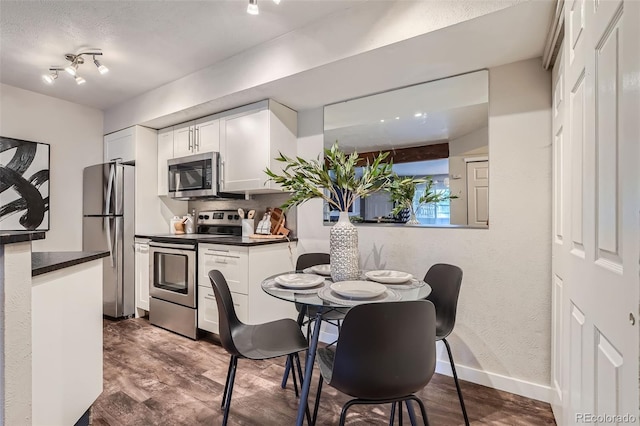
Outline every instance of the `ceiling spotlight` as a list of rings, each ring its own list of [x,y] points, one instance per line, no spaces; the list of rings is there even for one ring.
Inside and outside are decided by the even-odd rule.
[[[48,84],[53,84],[53,83],[58,77],[58,70],[56,69],[50,69],[50,73],[48,74],[44,74],[42,77],[43,81]]]
[[[100,74],[104,74],[108,73],[109,69],[104,65],[100,63],[97,59],[96,60],[94,55],[93,57],[94,61],[93,61],[94,63],[97,67]]]
[[[418,112],[419,113],[415,113],[414,116],[415,117],[421,117],[422,115],[422,113]]]
[[[259,14],[258,3],[257,5],[257,0],[249,0],[249,4],[247,8],[247,13],[253,15],[257,15]]]
[[[273,0],[276,5],[279,5],[281,0]]]
[[[100,74],[106,74],[109,70],[107,67],[100,63],[95,57],[104,55],[101,50],[96,48],[93,48],[76,54],[69,53],[64,55],[65,59],[70,62],[65,66],[53,66],[49,68],[49,73],[42,76],[43,81],[48,84],[53,84],[54,80],[59,76],[58,72],[64,70],[70,75],[74,77],[76,84],[81,85],[86,83],[86,80],[82,77],[77,75],[78,68],[85,63],[84,55],[91,56],[93,57],[93,61],[97,68]]]
[[[76,62],[72,62],[72,63],[65,67],[64,70],[72,76],[75,76],[77,71],[78,65]]]

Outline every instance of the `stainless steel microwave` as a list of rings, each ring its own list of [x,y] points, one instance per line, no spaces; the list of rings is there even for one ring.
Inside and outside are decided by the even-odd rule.
[[[168,193],[171,198],[186,200],[196,198],[215,197],[219,196],[219,152],[208,152],[205,153],[172,159],[168,160]]]

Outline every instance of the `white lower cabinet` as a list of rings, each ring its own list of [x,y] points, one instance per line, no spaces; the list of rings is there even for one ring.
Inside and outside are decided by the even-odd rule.
[[[135,297],[136,317],[141,316],[142,312],[140,311],[149,311],[149,289],[150,269],[149,246],[149,240],[136,238],[135,243]]]
[[[212,244],[198,243],[198,328],[218,334],[219,316],[215,296],[208,275],[210,270],[217,269],[223,274],[229,286],[237,315],[240,321],[247,323],[259,323],[284,318],[296,318],[297,314],[294,304],[271,297],[262,291],[260,284],[263,279],[274,274],[293,270],[292,261],[296,256],[296,242],[254,246],[231,246]]]
[[[219,320],[217,304],[212,287],[199,286],[198,291],[198,328],[214,333],[218,334],[219,330],[218,326]],[[248,304],[246,295],[235,293],[231,293],[238,319],[243,322],[248,322],[247,310]]]

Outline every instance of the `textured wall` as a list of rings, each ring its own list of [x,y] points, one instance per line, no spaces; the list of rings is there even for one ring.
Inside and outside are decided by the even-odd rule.
[[[359,227],[361,266],[365,268],[394,268],[423,276],[431,264],[441,262],[457,264],[465,271],[459,304],[457,325],[451,342],[457,364],[548,386],[550,381],[550,299],[551,149],[550,74],[542,69],[539,59],[533,59],[490,69],[489,145],[490,153],[490,229],[457,229],[382,227]],[[299,253],[328,249],[329,228],[322,225],[321,202],[315,200],[298,207]],[[299,155],[315,159],[322,147],[322,109],[299,112]],[[440,359],[446,359],[446,354],[440,353]]]
[[[0,269],[1,319],[2,338],[0,342],[0,349],[4,357],[0,366],[3,381],[0,387],[3,398],[2,404],[4,411],[1,418],[0,424],[13,425],[31,425],[31,393],[32,389],[31,352],[31,242],[18,243],[6,245],[0,248]]]
[[[34,251],[60,250],[65,251],[82,250],[82,178],[83,168],[89,165],[101,163],[103,154],[103,113],[98,110],[6,85],[0,85],[0,133],[4,136],[50,144],[50,229],[45,240],[35,241],[33,245]]]

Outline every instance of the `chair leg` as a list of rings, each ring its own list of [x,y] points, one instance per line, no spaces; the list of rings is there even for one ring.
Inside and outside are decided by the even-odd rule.
[[[284,389],[286,388],[286,384],[287,384],[290,371],[291,367],[291,361],[290,357],[287,357],[287,360],[285,366],[285,372],[284,372],[281,384],[281,388]]]
[[[395,419],[396,403],[394,402],[392,403],[390,421],[389,426],[393,426]]]
[[[226,426],[227,424],[233,388],[235,376],[237,365],[237,357],[233,355],[232,359],[233,365],[230,374],[228,385],[228,391],[226,395],[226,400],[224,410],[224,414],[223,419],[222,426]]]
[[[318,387],[315,401],[314,405],[314,409],[312,421],[309,425],[315,425],[317,418],[318,411],[322,388],[323,382],[323,377],[324,376],[320,375]]]
[[[398,413],[399,425],[402,425],[403,423],[403,411],[402,402],[398,403]]]
[[[424,423],[425,426],[429,426],[428,418],[424,404],[419,398],[414,395],[411,395],[407,401],[412,400],[416,401],[418,403]]]
[[[291,355],[294,358],[299,377],[302,378],[303,376],[300,360],[298,353],[295,353]],[[310,426],[312,423],[311,415],[309,409],[308,405],[305,407],[306,411],[307,422],[308,422]],[[293,376],[294,380],[294,384],[295,382],[295,375]],[[292,370],[292,374],[294,372],[293,368]]]
[[[296,372],[294,368],[291,369],[291,374],[293,381],[295,396],[297,397],[299,396],[297,380],[296,376]],[[293,359],[293,355],[289,355],[287,361],[290,366],[294,365],[293,364],[292,359]]]
[[[226,397],[228,389],[229,384],[229,380],[234,360],[234,356],[231,356],[229,363],[228,371],[227,373],[225,385],[221,402],[221,409],[223,409],[225,405]]]
[[[412,426],[416,426],[418,424],[417,423],[414,410],[410,399],[405,400],[405,402],[407,408],[408,416],[409,414],[410,423]]]
[[[465,426],[469,426],[469,421],[467,413],[457,375],[451,350],[449,345],[446,339],[441,339],[444,343],[447,350],[455,383],[465,422]]]
[[[346,414],[351,405],[353,405],[358,400],[349,400],[343,407],[341,413],[339,424],[339,426],[344,426],[346,419]]]
[[[285,370],[281,384],[281,388],[285,388],[288,381],[288,378],[292,365],[291,359],[288,356],[285,366]],[[302,327],[307,310],[306,305],[303,305],[298,314],[297,322],[300,327]],[[297,390],[295,395],[298,396]]]

